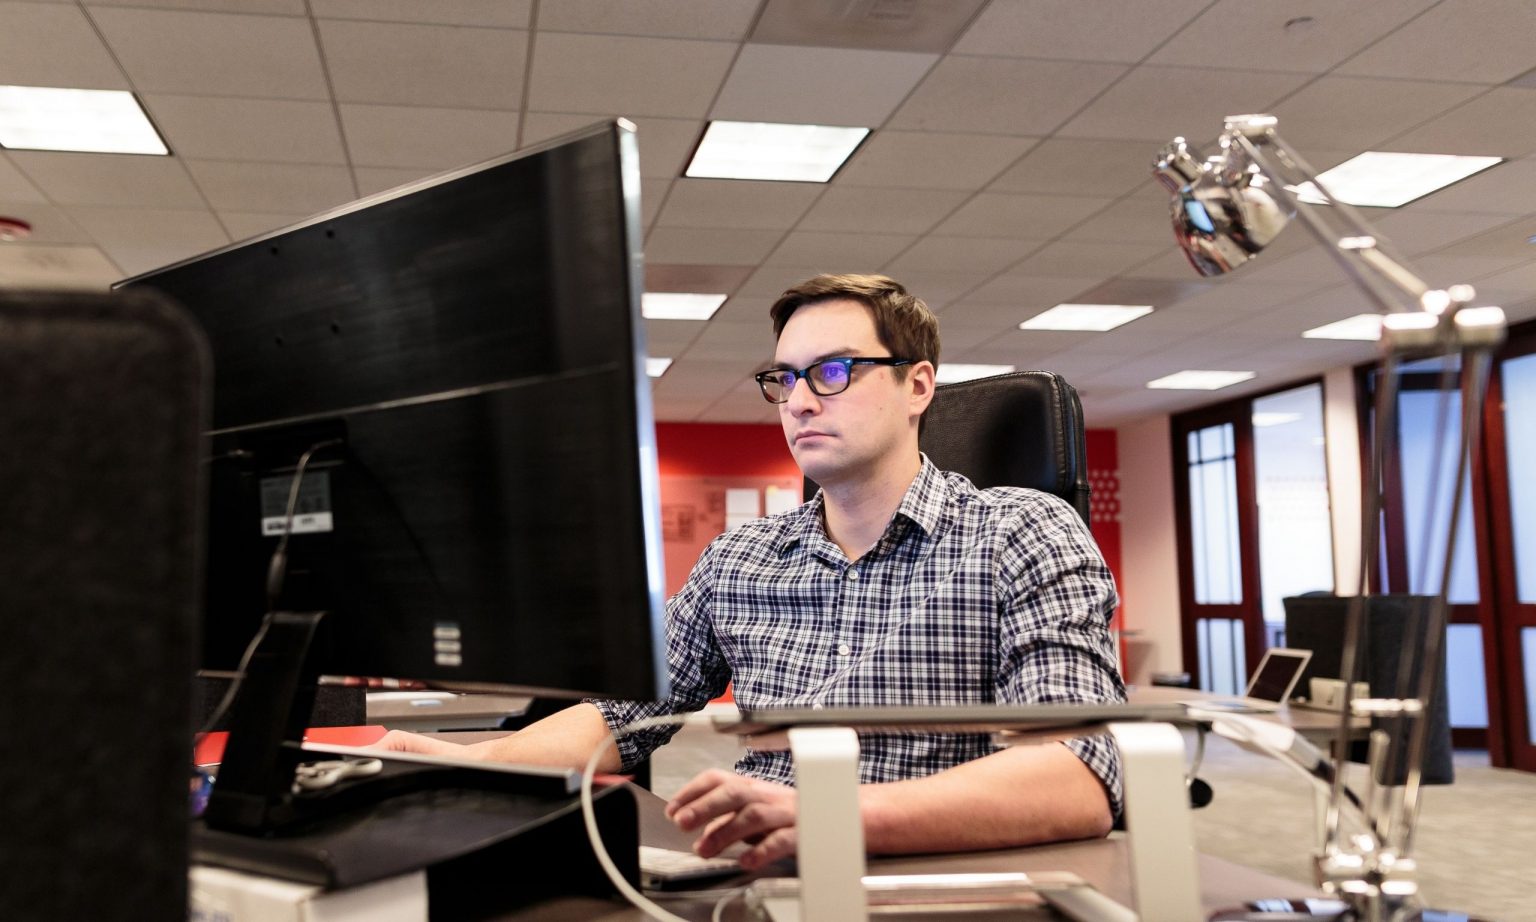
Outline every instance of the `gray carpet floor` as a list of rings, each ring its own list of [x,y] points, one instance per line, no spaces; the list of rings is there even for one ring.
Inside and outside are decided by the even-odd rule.
[[[1490,768],[1485,752],[1460,752],[1456,756],[1457,783],[1425,788],[1416,848],[1422,890],[1430,905],[1500,922],[1536,922],[1536,774]],[[1277,762],[1246,752],[1221,739],[1211,739],[1199,775],[1213,786],[1215,797],[1209,807],[1193,812],[1199,850],[1297,881],[1310,881],[1314,826],[1312,800],[1307,780]],[[733,738],[690,726],[653,758],[653,790],[667,797],[697,772],[712,767],[729,768],[740,750]]]

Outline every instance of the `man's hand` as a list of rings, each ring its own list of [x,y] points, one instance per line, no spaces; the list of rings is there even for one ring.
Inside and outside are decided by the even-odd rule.
[[[738,857],[743,869],[753,870],[794,853],[796,849],[797,794],[792,787],[745,777],[728,771],[708,770],[697,776],[682,788],[665,808],[666,815],[683,831],[704,830],[694,845],[695,852],[704,857],[713,857],[735,842],[744,842],[752,846]]]
[[[390,730],[375,746],[386,750],[469,759],[484,757],[468,747],[460,744],[398,730]]]

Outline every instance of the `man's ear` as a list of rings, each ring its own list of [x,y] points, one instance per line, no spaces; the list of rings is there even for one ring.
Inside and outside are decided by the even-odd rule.
[[[923,360],[908,368],[907,383],[909,394],[909,413],[913,419],[920,418],[923,412],[927,409],[933,398],[936,385],[936,369],[931,362]]]

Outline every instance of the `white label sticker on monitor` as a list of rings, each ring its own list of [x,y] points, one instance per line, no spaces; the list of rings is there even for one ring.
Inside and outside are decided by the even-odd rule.
[[[329,476],[328,472],[321,470],[308,470],[303,478],[294,512],[292,532],[297,534],[330,532],[334,531]],[[260,483],[261,525],[263,536],[281,536],[287,529],[287,508],[293,480],[291,475],[264,477]]]

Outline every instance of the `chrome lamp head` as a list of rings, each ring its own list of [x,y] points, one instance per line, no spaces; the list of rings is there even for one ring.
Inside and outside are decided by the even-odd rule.
[[[1194,268],[1203,276],[1223,275],[1259,253],[1282,231],[1295,213],[1288,196],[1272,194],[1273,183],[1223,134],[1220,153],[1202,162],[1182,138],[1177,138],[1162,150],[1154,164],[1154,177],[1173,194],[1171,213],[1175,238]]]

